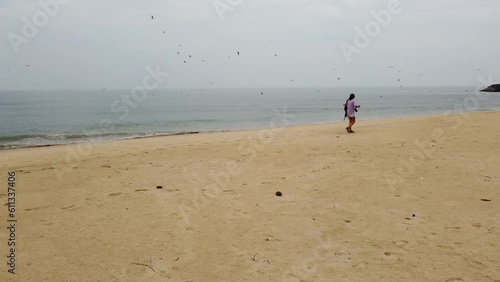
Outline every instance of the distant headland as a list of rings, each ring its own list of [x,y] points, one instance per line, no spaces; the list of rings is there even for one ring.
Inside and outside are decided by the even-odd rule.
[[[485,92],[500,92],[500,84],[493,84],[482,90],[480,91]]]

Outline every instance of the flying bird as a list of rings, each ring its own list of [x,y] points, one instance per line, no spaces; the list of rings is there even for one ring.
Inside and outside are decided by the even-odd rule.
[[[238,50],[237,53],[238,57],[240,54],[240,52]]]
[[[151,14],[151,19],[154,20],[153,14],[152,16]]]

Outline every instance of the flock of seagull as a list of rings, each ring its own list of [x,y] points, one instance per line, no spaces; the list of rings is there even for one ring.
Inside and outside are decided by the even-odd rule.
[[[238,51],[236,51],[236,56],[240,56],[240,52]],[[188,62],[188,60],[183,60],[183,63],[187,64]],[[181,55],[181,51],[177,51],[177,55]],[[155,19],[153,15],[151,15],[151,20],[153,20]],[[388,68],[394,69],[394,66],[388,66]],[[337,81],[341,80],[341,77],[337,77]],[[190,54],[187,55],[189,56],[187,57],[192,58],[192,55]],[[401,82],[401,78],[398,78],[397,81],[400,82]],[[200,61],[204,63],[206,61],[203,59]],[[293,83],[293,79],[290,79],[290,83]],[[274,54],[274,57],[277,57],[278,55],[279,54]],[[210,85],[213,85],[214,83],[215,82],[210,82]],[[178,47],[182,47],[183,46],[179,44]],[[231,58],[230,54],[227,58]],[[422,74],[418,74],[418,77],[422,76],[420,75]],[[166,32],[167,31],[163,31],[164,35]],[[403,71],[399,70],[399,74],[400,73]],[[403,86],[404,85],[400,85],[401,89]],[[265,93],[261,92],[261,96],[262,95]],[[336,68],[333,70],[337,70]],[[480,70],[479,68],[478,70]],[[318,91],[319,93],[319,90]]]

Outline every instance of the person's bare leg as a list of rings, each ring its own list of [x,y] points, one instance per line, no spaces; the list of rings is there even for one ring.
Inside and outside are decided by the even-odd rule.
[[[353,119],[355,118],[353,117],[349,117],[349,126],[346,128],[348,132],[351,132],[352,130],[352,128],[351,128],[354,123]]]
[[[352,127],[355,123],[355,117],[349,117],[349,126],[346,128],[349,133],[353,133],[355,131],[352,131]]]

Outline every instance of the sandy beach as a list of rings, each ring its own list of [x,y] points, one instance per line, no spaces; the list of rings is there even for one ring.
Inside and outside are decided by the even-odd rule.
[[[2,257],[8,256],[7,205],[8,172],[15,172],[16,206],[16,276],[7,272],[9,266],[3,263],[0,281],[456,281],[500,281],[500,111],[451,115],[360,121],[353,128],[357,133],[347,134],[344,122],[281,128],[272,126],[268,129],[149,138],[102,143],[17,149],[0,151],[1,184],[0,241]]]

